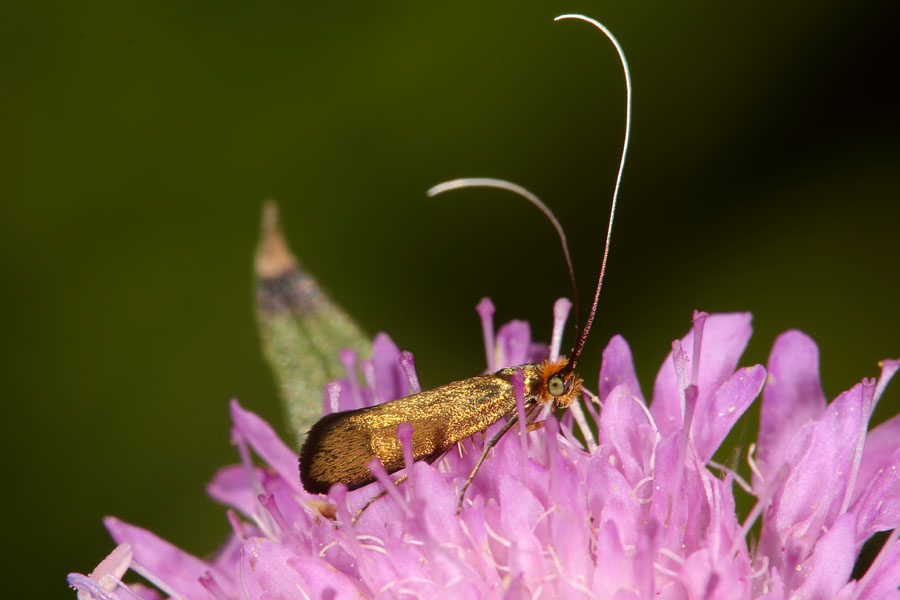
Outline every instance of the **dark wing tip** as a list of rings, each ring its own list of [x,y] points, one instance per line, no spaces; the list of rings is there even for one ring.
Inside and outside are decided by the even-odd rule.
[[[322,440],[332,429],[334,422],[343,416],[343,413],[332,413],[324,416],[314,424],[308,433],[301,449],[299,460],[300,481],[307,492],[319,494],[326,494],[332,484],[338,480],[327,480],[314,477],[311,472],[313,465],[322,451]]]

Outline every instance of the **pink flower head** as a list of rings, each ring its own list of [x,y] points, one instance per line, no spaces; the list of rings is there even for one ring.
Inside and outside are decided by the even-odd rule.
[[[350,492],[339,483],[325,497],[309,494],[300,486],[295,455],[260,418],[232,402],[233,438],[243,462],[220,470],[207,488],[212,497],[229,507],[230,536],[213,560],[199,560],[141,528],[108,517],[105,524],[119,547],[89,576],[70,574],[69,581],[83,599],[160,598],[150,587],[120,583],[125,569],[133,569],[169,597],[190,599],[339,598],[837,598],[900,598],[900,529],[900,415],[867,433],[868,418],[900,361],[884,361],[879,381],[865,380],[827,404],[819,386],[817,346],[801,332],[789,331],[777,339],[767,366],[738,367],[738,360],[751,334],[749,314],[695,314],[693,330],[676,342],[657,376],[649,408],[637,382],[628,345],[617,335],[605,349],[596,394],[601,410],[586,403],[593,424],[576,408],[557,420],[549,413],[544,429],[524,434],[514,427],[496,447],[469,487],[460,516],[456,512],[459,490],[480,455],[482,436],[474,436],[433,465],[408,459],[409,481],[394,487],[376,461],[371,467],[379,482]],[[360,365],[366,385],[358,383],[355,356],[343,354],[349,377],[328,387],[324,411],[364,407],[418,391],[413,360],[382,333],[375,339],[372,359]],[[558,355],[558,334],[553,348],[532,344],[528,324],[514,321],[494,335],[490,303],[480,304],[490,370]],[[762,389],[762,416],[757,450],[750,454],[752,484],[710,460],[717,448]],[[876,532],[894,530],[860,579],[850,578],[862,544]],[[735,483],[755,497],[755,507],[742,519],[735,513]],[[388,492],[352,522],[357,510],[383,488]],[[401,426],[397,434],[408,448],[411,431]],[[266,465],[255,467],[251,451]]]

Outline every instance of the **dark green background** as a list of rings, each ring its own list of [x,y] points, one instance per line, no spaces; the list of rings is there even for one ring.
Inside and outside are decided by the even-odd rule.
[[[388,331],[402,348],[414,350],[424,386],[479,373],[485,363],[474,305],[486,294],[498,305],[498,319],[529,318],[539,338],[548,339],[552,301],[570,292],[555,234],[535,209],[499,192],[468,192],[428,201],[423,192],[438,181],[467,174],[509,178],[535,191],[556,211],[570,238],[584,302],[596,273],[623,128],[624,91],[620,69],[608,41],[584,23],[551,23],[559,12],[584,11],[611,26],[628,53],[634,76],[634,130],[607,283],[581,373],[595,383],[601,349],[614,332],[630,340],[646,393],[672,339],[688,330],[691,309],[753,311],[756,332],[744,362],[763,361],[777,333],[799,327],[817,339],[828,397],[877,372],[876,360],[900,354],[898,204],[900,181],[897,2],[776,3],[582,2],[326,3],[6,3],[0,17],[0,196],[2,203],[4,505],[7,523],[6,596],[71,598],[63,579],[68,570],[88,571],[113,547],[99,520],[108,513],[144,526],[199,555],[212,551],[228,530],[223,509],[206,498],[202,487],[218,467],[237,458],[229,444],[227,402],[233,396],[282,427],[273,384],[260,357],[252,311],[251,262],[262,199],[278,198],[292,245],[305,264],[369,332]],[[900,398],[895,384],[876,417],[892,414]]]

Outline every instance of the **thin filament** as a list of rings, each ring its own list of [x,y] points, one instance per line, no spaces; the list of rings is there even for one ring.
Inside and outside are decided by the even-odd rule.
[[[626,86],[626,121],[623,148],[612,200],[605,245],[598,282],[590,312],[585,327],[577,341],[568,365],[565,370],[566,374],[573,370],[590,331],[596,312],[600,292],[605,273],[610,246],[612,229],[619,191],[630,139],[632,106],[632,84],[630,70],[623,50],[618,41],[608,28],[594,19],[578,14],[565,14],[557,17],[553,21],[573,19],[580,20],[593,25],[606,35],[615,48],[623,68]]]
[[[505,190],[516,194],[532,203],[544,214],[554,227],[560,239],[571,282],[575,304],[575,330],[579,332],[579,309],[577,288],[574,271],[565,233],[561,225],[551,210],[534,194],[520,185],[502,179],[477,177],[475,178],[460,178],[444,182],[431,187],[425,194],[429,197],[433,197],[448,191],[477,187],[485,187]]]

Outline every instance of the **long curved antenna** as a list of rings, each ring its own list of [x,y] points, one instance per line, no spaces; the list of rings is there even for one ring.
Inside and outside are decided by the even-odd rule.
[[[546,216],[558,233],[568,269],[572,287],[575,307],[575,326],[576,334],[580,331],[578,294],[573,265],[570,254],[565,233],[561,225],[552,212],[536,195],[520,185],[504,180],[493,178],[459,178],[435,185],[426,192],[427,196],[432,197],[448,191],[476,187],[485,187],[506,190],[523,197],[534,205]]]
[[[613,34],[601,23],[591,18],[578,14],[565,14],[557,17],[553,21],[573,19],[584,21],[594,26],[604,33],[616,49],[624,72],[626,87],[626,121],[623,148],[615,185],[612,201],[604,252],[599,277],[590,313],[583,329],[575,344],[571,357],[561,373],[566,376],[573,371],[583,349],[595,317],[600,293],[605,273],[610,246],[611,235],[617,201],[629,143],[631,127],[632,97],[632,85],[630,71],[623,49]]]

